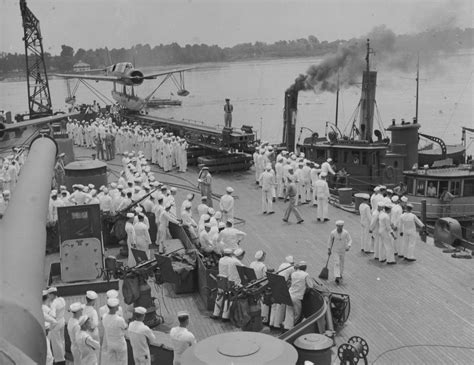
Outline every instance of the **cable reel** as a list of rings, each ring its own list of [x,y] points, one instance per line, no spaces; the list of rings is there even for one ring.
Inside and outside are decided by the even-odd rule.
[[[362,359],[364,360],[364,364],[367,365],[368,363],[367,356],[369,351],[369,347],[366,341],[362,337],[354,336],[349,339],[347,343],[340,345],[338,349],[338,357],[341,364],[353,365],[358,364],[359,360]]]

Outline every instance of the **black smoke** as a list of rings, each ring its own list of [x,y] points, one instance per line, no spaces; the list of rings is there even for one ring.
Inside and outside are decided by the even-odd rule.
[[[339,83],[339,88],[345,88],[361,82],[363,71],[366,67],[366,41],[370,38],[370,47],[375,53],[370,55],[371,59],[375,61],[378,70],[388,71],[392,70],[415,74],[418,60],[418,53],[420,57],[420,64],[424,70],[441,72],[440,53],[454,52],[457,46],[451,39],[456,39],[456,33],[459,29],[445,30],[430,30],[414,35],[397,35],[384,25],[376,27],[365,36],[340,43],[336,52],[328,55],[318,64],[310,66],[305,75],[300,75],[289,89],[298,90],[313,90],[317,92],[336,92]],[[371,61],[371,69],[373,65]]]

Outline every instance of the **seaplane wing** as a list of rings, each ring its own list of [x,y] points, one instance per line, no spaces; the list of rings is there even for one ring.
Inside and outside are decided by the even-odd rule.
[[[144,74],[143,79],[155,79],[160,76],[168,75],[176,73],[179,73],[193,69],[191,68],[183,68],[181,69],[175,69],[164,71],[159,72],[151,74],[145,75]]]
[[[101,81],[118,82],[122,80],[122,77],[115,76],[97,75],[92,75],[72,74],[56,74],[54,75],[65,79],[81,79],[88,80]]]
[[[14,131],[28,127],[35,126],[40,126],[46,124],[52,123],[69,117],[73,117],[77,115],[77,113],[70,113],[66,114],[58,114],[50,116],[34,119],[16,123],[0,123],[0,134],[5,132]]]

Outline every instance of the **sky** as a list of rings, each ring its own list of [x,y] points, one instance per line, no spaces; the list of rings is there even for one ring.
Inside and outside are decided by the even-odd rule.
[[[398,34],[414,33],[435,27],[458,26],[462,28],[473,27],[474,1],[470,0],[27,0],[28,6],[40,21],[45,51],[58,55],[62,44],[70,45],[76,50],[104,47],[113,48],[130,47],[136,44],[148,44],[152,46],[176,42],[181,45],[198,43],[215,44],[221,46],[232,46],[239,43],[260,41],[271,43],[280,40],[291,40],[315,35],[320,41],[326,40],[347,39],[363,36],[375,26],[384,24]],[[0,0],[0,52],[24,52],[19,0]]]

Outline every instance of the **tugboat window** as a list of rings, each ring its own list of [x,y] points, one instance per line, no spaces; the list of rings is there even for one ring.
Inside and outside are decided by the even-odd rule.
[[[349,153],[348,151],[344,151],[343,154],[344,155],[343,162],[346,163],[348,162]]]
[[[409,194],[413,194],[414,190],[414,179],[412,178],[407,178],[407,193]]]
[[[438,181],[429,181],[428,183],[427,194],[425,194],[429,197],[437,197],[438,195]]]
[[[470,179],[468,180],[464,180],[464,183],[463,196],[474,196],[474,179]]]
[[[446,190],[447,192],[449,182],[447,181],[440,181],[439,184],[439,191],[438,189],[439,194],[437,195],[441,196],[441,194]]]
[[[425,189],[426,181],[424,180],[417,180],[416,187],[416,195],[419,195],[424,196],[425,194]]]
[[[461,192],[460,190],[461,182],[459,181],[451,181],[450,188],[450,193],[456,196],[460,196]]]
[[[362,164],[365,165],[367,164],[367,152],[362,152]]]

